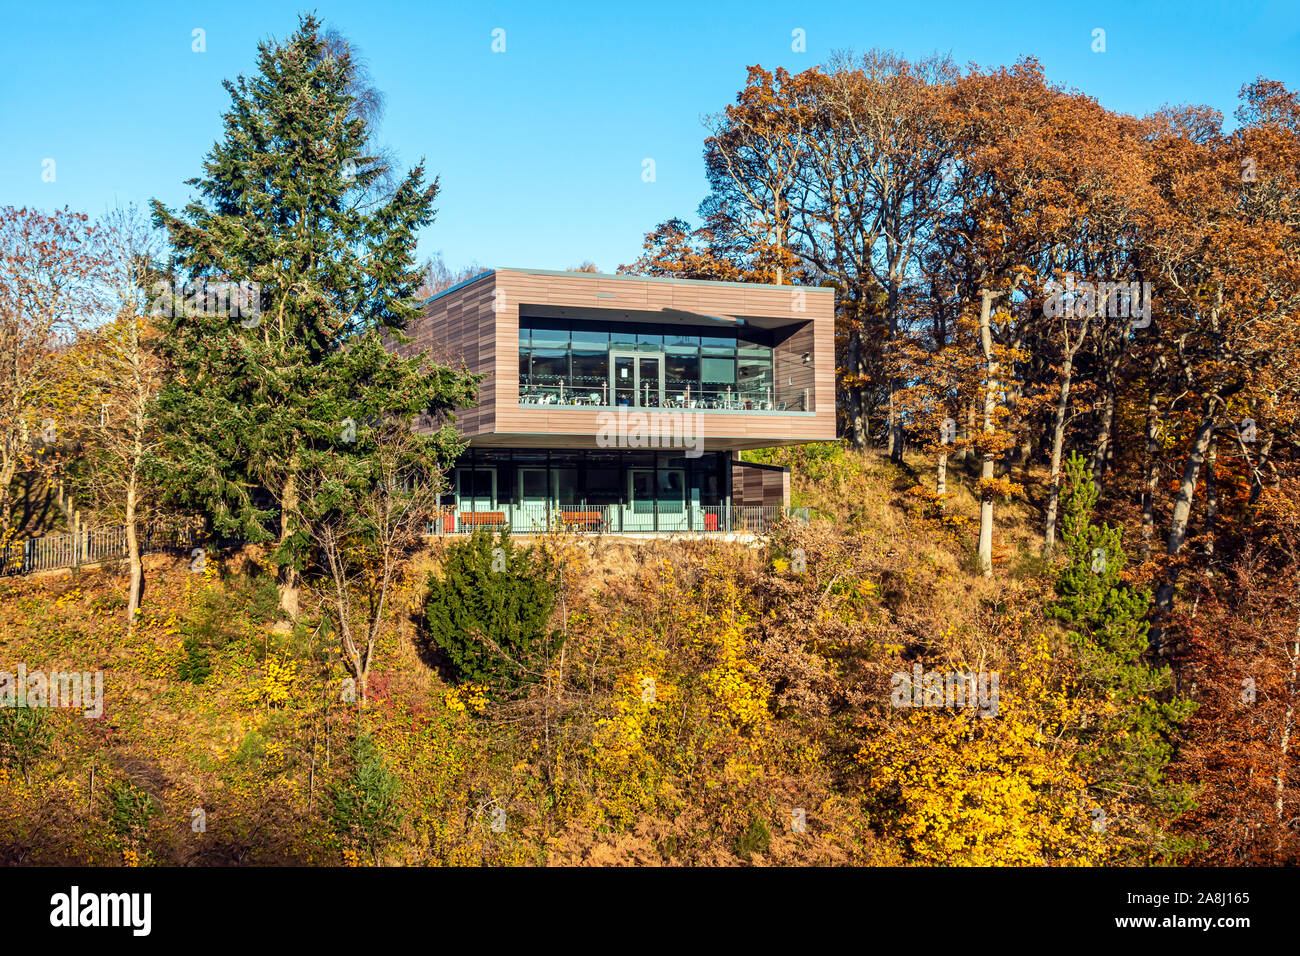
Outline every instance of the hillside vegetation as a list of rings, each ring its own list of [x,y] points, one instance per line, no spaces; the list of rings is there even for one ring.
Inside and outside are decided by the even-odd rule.
[[[0,656],[48,671],[91,660],[105,673],[104,715],[97,720],[64,710],[39,711],[38,731],[0,730],[0,858],[9,863],[382,863],[386,864],[1099,863],[1166,859],[1191,845],[1169,834],[1170,816],[1131,788],[1097,787],[1095,726],[1112,704],[1084,688],[1082,664],[1063,627],[1045,615],[1054,580],[1014,538],[1014,508],[1006,512],[1003,574],[986,581],[971,564],[970,493],[958,491],[945,514],[910,495],[907,467],[828,444],[781,454],[796,466],[796,497],[814,508],[813,524],[783,526],[768,542],[736,543],[553,536],[537,542],[528,574],[547,567],[555,583],[544,640],[516,653],[516,681],[462,680],[426,627],[424,605],[432,581],[444,582],[451,542],[439,541],[406,565],[379,641],[364,702],[354,692],[321,609],[307,609],[296,627],[277,626],[275,575],[252,547],[199,562],[156,557],[139,622],[129,635],[119,610],[125,585],[112,568],[0,584]],[[971,708],[891,705],[891,674],[927,671],[1000,674],[996,717]]]

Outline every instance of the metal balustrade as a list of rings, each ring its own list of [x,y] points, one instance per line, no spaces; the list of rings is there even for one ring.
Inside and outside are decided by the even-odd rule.
[[[700,505],[666,502],[648,502],[631,505],[542,504],[485,506],[481,505],[445,509],[429,529],[434,536],[468,534],[479,528],[496,531],[504,528],[517,535],[532,535],[559,532],[594,534],[767,534],[781,520],[788,519],[808,524],[811,509],[761,506]]]
[[[553,532],[643,535],[768,534],[777,523],[787,519],[808,524],[811,509],[774,506],[699,505],[667,502],[649,502],[630,505],[549,504],[484,506],[445,509],[427,529],[433,535],[464,535],[480,527],[494,531],[504,528],[517,535],[535,535]],[[74,534],[59,534],[13,541],[0,548],[0,576],[59,570],[127,558],[126,526],[85,528]],[[187,551],[201,542],[202,534],[196,525],[142,528],[138,535],[141,555],[173,550]]]

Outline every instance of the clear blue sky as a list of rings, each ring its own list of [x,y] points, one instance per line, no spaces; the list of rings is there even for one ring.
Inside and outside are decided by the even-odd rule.
[[[116,202],[183,204],[229,101],[219,82],[252,71],[257,40],[288,35],[301,11],[314,10],[358,44],[388,102],[381,135],[406,166],[424,156],[443,184],[437,219],[421,236],[421,257],[441,250],[452,267],[470,264],[562,269],[590,258],[605,272],[637,257],[646,230],[673,214],[692,219],[704,191],[701,117],[731,102],[751,63],[803,70],[838,50],[889,49],[907,56],[948,52],[960,63],[1007,64],[1028,53],[1042,60],[1050,79],[1081,89],[1112,109],[1141,114],[1167,103],[1208,103],[1231,117],[1239,87],[1260,73],[1300,87],[1300,2],[1251,3],[978,3],[762,3],[669,2],[613,3],[335,2],[318,4],[257,0],[209,2],[60,2],[56,0],[0,0],[0,205],[71,206],[97,215]],[[506,30],[506,53],[491,52],[492,30]],[[206,31],[206,53],[191,52],[193,29]],[[656,160],[657,181],[641,181],[645,157]],[[1094,28],[1106,30],[1106,52],[1092,52]],[[791,33],[805,30],[807,52],[792,52]],[[42,182],[42,162],[55,159],[55,182]]]

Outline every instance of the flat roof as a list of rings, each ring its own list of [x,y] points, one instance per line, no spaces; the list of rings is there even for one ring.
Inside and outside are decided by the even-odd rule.
[[[501,267],[497,269],[488,269],[474,276],[423,300],[422,305],[466,286],[498,271],[535,275],[566,277],[585,277],[593,279],[699,285],[706,286],[739,287],[782,289],[786,288],[817,292],[822,291],[833,294],[835,290],[827,286],[802,286],[716,280],[687,279],[667,277],[596,273],[562,270],[551,270],[509,267]]]
[[[493,274],[496,270],[488,269],[443,290],[427,298],[421,302],[421,305],[426,304],[452,292],[456,291],[485,277]]]

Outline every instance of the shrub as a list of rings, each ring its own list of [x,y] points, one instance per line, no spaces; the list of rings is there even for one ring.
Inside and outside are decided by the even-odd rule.
[[[180,680],[201,684],[210,676],[212,668],[210,656],[207,650],[196,637],[186,637],[182,642],[183,656],[178,666],[178,676]]]
[[[354,767],[350,776],[332,788],[332,822],[337,833],[346,842],[362,845],[377,857],[378,850],[389,841],[401,826],[403,816],[397,804],[400,785],[397,777],[388,770],[371,737],[365,733],[357,737],[354,749]]]
[[[748,860],[755,854],[764,854],[769,851],[771,844],[771,834],[767,823],[759,817],[753,817],[745,831],[737,839],[734,848],[738,856]]]
[[[49,748],[51,733],[45,709],[11,706],[0,706],[0,763],[16,766],[30,783],[30,772]]]
[[[427,638],[445,655],[458,681],[483,684],[497,695],[536,679],[547,657],[558,648],[561,634],[549,628],[549,619],[555,602],[557,586],[553,564],[540,548],[517,548],[504,530],[495,539],[490,532],[478,530],[467,540],[454,543],[449,548],[440,575],[431,575],[424,619]]]
[[[107,809],[110,826],[125,846],[130,846],[143,834],[157,809],[153,798],[146,792],[129,781],[111,784],[107,788]]]

